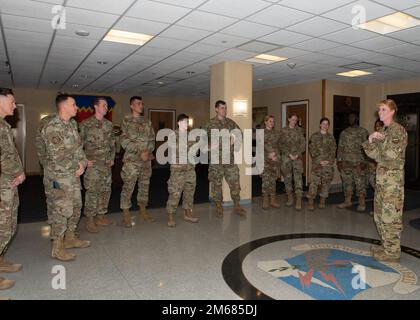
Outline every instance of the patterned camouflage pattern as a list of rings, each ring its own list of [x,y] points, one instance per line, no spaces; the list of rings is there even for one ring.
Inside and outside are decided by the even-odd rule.
[[[88,217],[93,217],[97,215],[103,215],[107,213],[109,201],[111,194],[112,175],[111,164],[114,160],[115,156],[115,138],[112,124],[108,119],[98,120],[95,115],[83,121],[79,126],[81,140],[88,160],[93,162],[93,166],[87,168],[83,179],[83,183],[86,190],[84,209],[84,214]]]
[[[288,126],[281,130],[280,148],[281,158],[281,171],[283,175],[286,191],[288,193],[293,193],[293,181],[295,193],[301,195],[302,193],[302,179],[303,169],[302,156],[306,149],[306,142],[302,128],[297,126],[295,128],[291,128]],[[289,155],[297,155],[299,156],[297,160],[291,160]]]
[[[41,119],[38,129],[36,137],[36,149],[38,158],[43,170],[43,178],[44,190],[46,195],[50,193],[52,189],[52,185],[47,181],[46,177],[46,173],[44,169],[47,161],[47,157],[45,144],[41,136],[41,132],[45,125],[52,119],[56,116],[55,114],[51,114]],[[47,210],[47,215],[50,216],[48,213],[51,209],[52,205],[53,205],[48,197],[46,197]]]
[[[335,139],[332,134],[328,133],[324,134],[317,132],[310,137],[309,144],[309,149],[312,159],[312,178],[307,197],[313,200],[317,195],[319,187],[320,189],[320,197],[324,198],[328,198],[330,184],[333,179],[335,156],[337,147]],[[327,165],[322,166],[320,161],[329,161]]]
[[[141,152],[147,150],[151,154],[155,147],[155,134],[151,122],[141,117],[137,119],[130,115],[124,118],[121,128],[122,132],[120,138],[121,145],[125,152],[123,162],[124,162],[121,173],[121,177],[123,181],[123,186],[121,194],[120,203],[121,209],[127,209],[131,208],[131,197],[136,183],[138,180],[138,190],[137,199],[138,205],[142,205],[146,206],[148,204],[150,179],[152,172],[151,160],[143,161],[140,156]]]
[[[353,183],[355,186],[358,197],[366,194],[366,165],[367,167],[366,157],[363,151],[362,143],[366,141],[369,135],[367,130],[358,126],[354,127],[349,127],[340,134],[337,152],[337,166],[338,166],[343,184],[343,188],[345,195],[353,195]]]
[[[376,169],[377,165],[375,161],[371,159],[368,159],[367,166],[366,177],[367,175],[367,186],[369,186],[370,185],[375,191],[376,187]]]
[[[176,130],[175,133],[177,144],[173,149],[173,152],[176,152],[176,157],[177,159],[176,164],[170,164],[171,173],[168,182],[168,190],[169,196],[166,207],[168,213],[174,214],[178,206],[181,195],[182,193],[183,199],[182,201],[184,209],[193,209],[194,196],[196,185],[196,176],[195,167],[192,163],[180,164],[179,159],[179,149],[178,145],[179,141],[179,130]],[[195,141],[188,141],[187,155],[182,155],[188,159],[188,152],[195,143]]]
[[[12,186],[13,179],[20,176],[23,172],[23,167],[17,150],[15,145],[12,131],[10,125],[2,118],[0,118],[0,166],[1,170],[0,177],[0,248],[0,255],[3,255],[6,251],[9,244],[16,232],[17,226],[18,210],[19,202],[18,189]]]
[[[44,178],[50,192],[46,194],[47,200],[52,206],[48,208],[49,220],[51,227],[51,238],[54,240],[60,238],[66,231],[75,232],[79,221],[82,204],[80,178],[76,176],[76,172],[79,168],[79,163],[86,167],[87,161],[78,132],[76,120],[64,121],[57,114],[41,129],[41,137],[44,143],[46,152],[46,160],[44,170],[45,174]]]
[[[385,139],[381,141],[375,139],[371,144],[368,140],[363,145],[366,154],[377,162],[376,179],[376,187],[374,203],[374,218],[380,238],[381,238],[386,254],[391,257],[400,257],[401,247],[400,245],[402,229],[403,229],[402,219],[404,199],[404,176],[405,154],[408,138],[406,130],[399,124],[394,122],[380,132],[385,133]]]
[[[280,179],[280,151],[279,147],[280,135],[280,131],[275,129],[271,129],[264,128],[264,170],[261,175],[262,181],[262,196],[274,196],[276,193],[276,182],[279,177]],[[274,152],[277,160],[271,160],[268,156]]]
[[[234,144],[231,144],[230,153],[230,164],[222,164],[222,143],[219,143],[219,164],[209,164],[208,178],[210,182],[210,188],[211,192],[210,196],[213,201],[218,202],[223,201],[222,182],[224,177],[229,186],[232,200],[236,202],[240,202],[240,177],[238,165],[234,164]],[[211,130],[214,129],[221,130],[226,129],[230,131],[236,129],[240,129],[236,122],[228,118],[221,120],[216,116],[204,125],[202,129],[206,130],[209,138],[209,142],[211,142]]]

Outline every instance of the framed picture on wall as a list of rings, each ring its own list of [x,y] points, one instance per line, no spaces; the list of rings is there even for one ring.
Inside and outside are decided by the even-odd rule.
[[[306,140],[306,150],[303,156],[303,174],[305,178],[305,184],[307,185],[308,181],[307,176],[308,178],[308,165],[309,161],[308,142],[309,129],[308,120],[309,104],[309,100],[303,100],[299,101],[281,102],[282,110],[282,127],[286,127],[288,124],[288,119],[291,114],[296,114],[298,118],[298,125],[303,129]]]
[[[334,120],[334,128],[333,133],[336,140],[338,143],[340,133],[350,125],[348,119],[350,113],[356,113],[360,118],[360,97],[342,96],[334,95],[333,100]]]
[[[151,122],[156,134],[159,130],[164,129],[170,129],[175,130],[176,128],[176,110],[174,109],[148,109],[148,117]]]
[[[255,129],[264,129],[264,119],[268,114],[268,107],[266,106],[264,107],[254,107],[252,110],[252,128]]]

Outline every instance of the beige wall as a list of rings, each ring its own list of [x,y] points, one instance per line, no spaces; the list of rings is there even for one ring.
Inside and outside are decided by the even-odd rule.
[[[25,104],[27,123],[26,158],[26,172],[29,174],[37,174],[41,171],[36,153],[35,140],[41,113],[55,113],[55,107],[54,102],[57,91],[51,90],[16,88],[14,90],[17,103]],[[207,97],[203,98],[175,97],[149,97],[145,96],[143,99],[145,103],[145,114],[147,118],[148,108],[167,108],[176,109],[177,114],[182,113],[186,113],[192,116],[194,120],[194,127],[200,127],[209,117],[209,101]],[[113,116],[113,123],[120,124],[125,114],[129,114],[129,95],[108,93],[80,93],[88,95],[101,95],[110,96],[115,100],[116,104],[115,110]]]

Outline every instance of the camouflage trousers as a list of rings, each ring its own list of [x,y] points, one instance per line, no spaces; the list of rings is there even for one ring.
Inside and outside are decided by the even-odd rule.
[[[166,207],[168,213],[175,213],[178,206],[181,195],[181,193],[183,197],[182,202],[182,207],[185,209],[191,209],[192,211],[194,200],[194,196],[196,185],[196,173],[194,167],[184,168],[178,168],[171,166],[171,173],[170,177],[168,181],[168,190],[169,196]]]
[[[240,202],[240,182],[239,167],[235,164],[210,164],[209,167],[208,178],[210,182],[211,186],[211,199],[216,202],[223,201],[222,183],[224,177],[229,187],[232,200],[236,202]]]
[[[80,178],[72,175],[61,177],[54,177],[46,175],[46,182],[48,183],[48,187],[49,193],[46,193],[47,205],[49,202],[48,211],[48,220],[51,226],[51,237],[53,240],[61,237],[67,231],[75,232],[80,219],[82,205],[81,188]]]
[[[376,187],[376,170],[368,170],[367,175],[367,186],[369,186],[370,185],[375,191]]]
[[[137,162],[125,162],[122,168],[121,177],[123,181],[123,185],[120,200],[120,209],[129,209],[132,205],[131,200],[132,194],[134,190],[136,182],[138,181],[138,190],[137,199],[138,205],[142,205],[147,206],[149,198],[149,191],[150,179],[152,172],[151,161],[141,161]]]
[[[265,161],[263,174],[261,174],[262,182],[262,195],[265,196],[272,196],[276,194],[276,184],[277,180],[280,176],[280,164],[277,162],[271,162]]]
[[[361,195],[366,195],[366,170],[361,167],[362,164],[357,162],[355,163],[346,162],[340,173],[343,185],[343,190],[345,195],[349,195],[353,194],[353,183],[356,189],[356,193],[358,197]]]
[[[393,256],[399,256],[401,251],[401,235],[403,228],[402,218],[404,201],[404,171],[396,170],[389,170],[378,168],[377,175],[375,196],[374,203],[374,218],[378,232],[384,246],[386,254]]]
[[[13,187],[7,188],[2,186],[0,189],[0,247],[0,255],[3,255],[6,251],[10,243],[16,232],[17,228],[18,210],[19,202],[18,189]]]
[[[312,171],[312,180],[308,192],[307,197],[310,199],[315,199],[318,193],[318,189],[320,188],[320,197],[327,198],[329,193],[329,188],[332,181],[333,180],[334,170],[333,166],[329,165],[323,167],[319,165],[317,166],[313,166]]]
[[[93,167],[87,168],[84,178],[83,182],[86,190],[85,197],[84,210],[84,214],[88,217],[93,217],[97,215],[102,215],[106,214],[108,210],[108,206],[111,194],[112,174],[111,168],[104,163],[94,163]]]
[[[294,183],[294,189],[296,194],[302,194],[302,184],[303,164],[301,159],[293,161],[289,158],[283,157],[281,165],[281,171],[283,175],[285,185],[286,193],[293,193],[293,181]]]

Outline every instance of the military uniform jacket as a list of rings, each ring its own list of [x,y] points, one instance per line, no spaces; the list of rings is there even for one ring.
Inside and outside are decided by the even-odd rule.
[[[362,143],[366,141],[369,135],[367,130],[358,126],[356,127],[349,127],[340,133],[337,155],[337,161],[349,162],[356,163],[361,162],[365,162],[366,158],[362,147]]]
[[[10,188],[12,180],[19,176],[23,173],[23,167],[17,150],[14,141],[13,132],[12,134],[11,126],[2,118],[0,118],[0,168],[1,172],[0,177],[0,188]]]
[[[269,154],[273,152],[275,153],[276,157],[277,160],[275,162],[278,162],[280,159],[280,150],[279,146],[280,136],[280,131],[279,131],[275,129],[274,128],[270,130],[266,128],[264,130],[264,144],[265,160],[270,162],[274,162],[268,158]]]
[[[186,171],[191,170],[195,170],[195,164],[189,162],[188,155],[188,153],[191,148],[196,142],[194,141],[188,141],[188,132],[185,133],[187,141],[187,149],[184,149],[186,152],[185,156],[183,153],[183,163],[180,163],[180,159],[179,136],[179,129],[177,129],[173,134],[176,138],[176,144],[175,146],[171,144],[170,143],[169,148],[171,153],[173,152],[176,156],[176,162],[175,164],[171,164],[171,170],[184,170]],[[187,163],[184,163],[186,159]]]
[[[61,177],[74,176],[79,167],[79,163],[86,167],[87,161],[85,154],[83,150],[76,122],[73,118],[69,121],[63,120],[57,115],[47,123],[41,131],[42,140],[44,141],[46,153],[46,165],[44,169],[49,177]]]
[[[51,114],[41,119],[36,138],[36,149],[39,160],[43,168],[44,167],[45,167],[47,160],[46,156],[47,156],[44,142],[41,136],[41,132],[45,125],[52,119],[56,116],[55,114]]]
[[[203,129],[207,131],[208,138],[210,144],[212,143],[211,139],[211,130],[214,129],[221,130],[226,129],[230,131],[237,129],[241,130],[237,123],[231,119],[227,118],[223,119],[224,120],[219,120],[217,115],[204,125]],[[231,143],[230,150],[230,164],[234,164],[234,152],[240,150],[240,144],[232,144]],[[215,143],[219,143],[219,164],[222,164],[222,138],[220,138],[219,141],[212,142]],[[236,145],[236,149],[234,149]]]
[[[367,155],[377,162],[377,169],[385,169],[385,172],[389,170],[404,170],[405,160],[405,153],[408,140],[407,132],[404,127],[394,121],[388,127],[384,127],[382,133],[386,135],[383,141],[374,139],[372,143],[368,141],[363,143],[363,147]]]
[[[146,120],[142,117],[136,119],[131,115],[127,115],[124,119],[121,128],[122,132],[120,138],[121,145],[125,150],[124,158],[123,162],[137,162],[141,161],[140,156],[141,152],[147,150],[148,150],[151,154],[155,147],[155,135],[154,130],[150,121]]]
[[[329,161],[329,165],[333,165],[335,159],[336,149],[337,148],[335,139],[331,133],[322,134],[321,132],[316,132],[310,137],[309,144],[309,150],[312,157],[312,161],[313,167],[320,166],[320,161]]]
[[[79,126],[80,135],[87,159],[102,164],[112,160],[113,162],[115,155],[115,140],[112,122],[106,119],[98,120],[94,115],[83,121]]]
[[[281,134],[280,138],[279,143],[280,150],[282,157],[289,158],[289,155],[298,155],[301,159],[302,154],[306,151],[306,143],[304,135],[303,129],[297,126],[295,128],[291,128],[288,126],[281,129]]]

